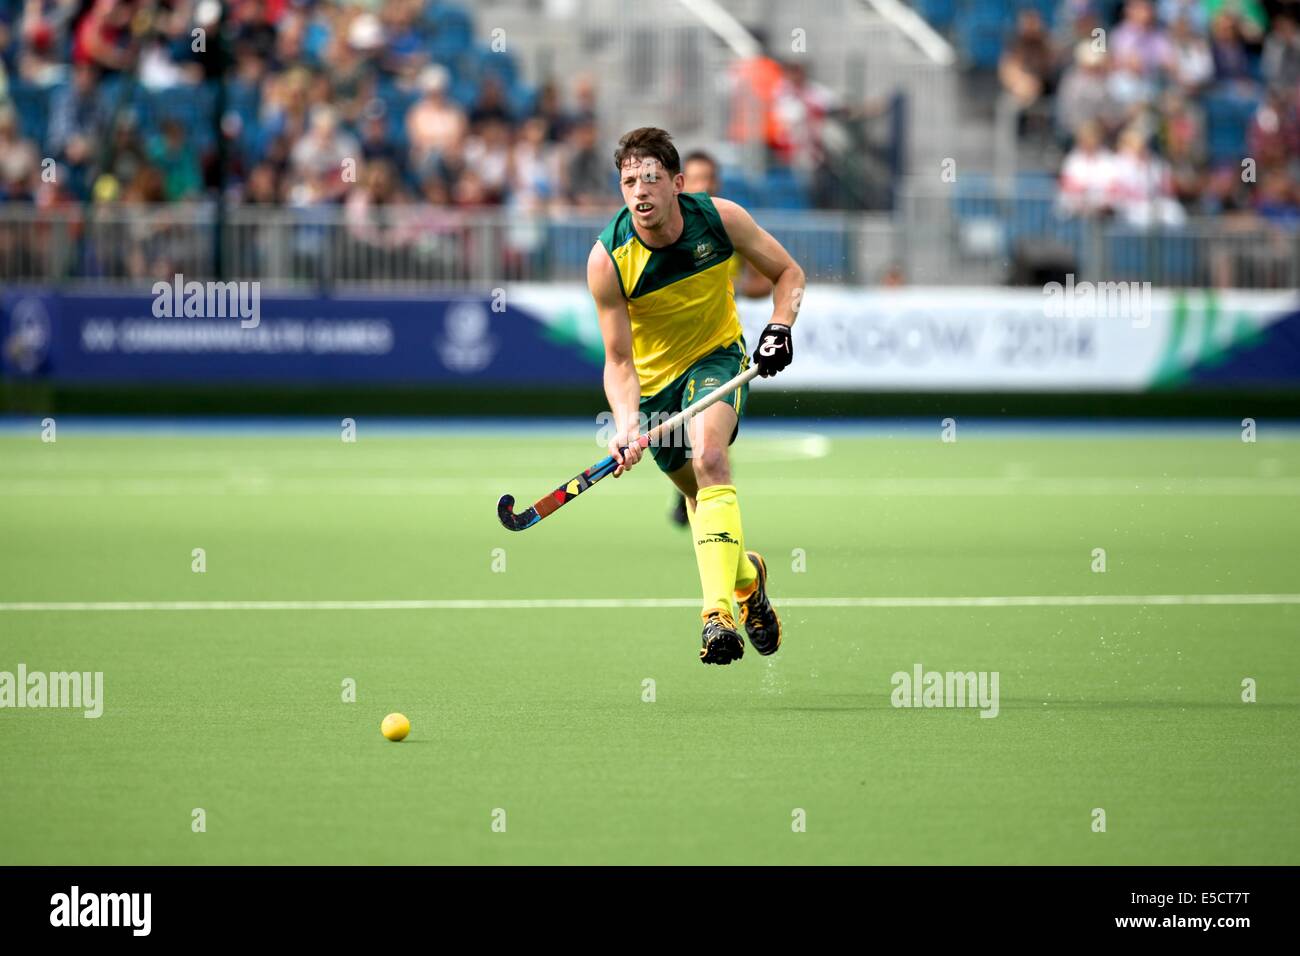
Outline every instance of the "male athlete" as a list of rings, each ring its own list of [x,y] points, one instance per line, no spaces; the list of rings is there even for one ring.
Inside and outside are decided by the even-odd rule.
[[[719,165],[710,153],[697,149],[682,158],[683,187],[682,191],[688,193],[706,192],[710,197],[716,197],[720,191]],[[728,262],[730,276],[735,296],[747,298],[768,298],[772,293],[772,282],[760,273],[739,253],[735,253]],[[690,523],[685,496],[674,489],[674,503],[669,515],[671,522],[684,527]]]
[[[752,358],[764,378],[786,368],[792,359],[791,331],[806,277],[787,251],[737,204],[702,193],[684,193],[679,155],[666,131],[647,127],[627,132],[614,155],[625,205],[601,234],[588,260],[588,285],[596,304],[606,354],[604,385],[617,431],[608,448],[619,464],[615,478],[640,461],[638,414],[665,417],[685,408],[744,370],[749,363],[735,302],[728,262],[737,251],[773,284],[774,311]],[[781,644],[781,624],[767,596],[767,569],[761,555],[745,550],[736,490],[731,481],[727,447],[735,440],[749,389],[745,385],[728,400],[717,402],[690,421],[689,449],[673,441],[651,447],[656,462],[686,497],[703,595],[702,663],[724,665],[743,656],[744,647],[733,618],[733,600],[739,603],[741,620],[752,645],[762,655],[774,654]]]

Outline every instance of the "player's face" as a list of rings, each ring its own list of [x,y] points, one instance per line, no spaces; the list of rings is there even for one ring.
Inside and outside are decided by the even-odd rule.
[[[682,174],[672,175],[653,157],[627,159],[622,168],[620,183],[623,199],[638,225],[646,229],[655,229],[667,222],[678,192],[682,189]]]
[[[715,166],[711,162],[701,159],[696,159],[686,163],[683,170],[684,182],[683,191],[690,193],[704,192],[711,196],[716,194],[718,190],[718,183]]]

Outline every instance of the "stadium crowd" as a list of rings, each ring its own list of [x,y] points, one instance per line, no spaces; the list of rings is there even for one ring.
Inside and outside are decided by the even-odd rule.
[[[223,183],[228,198],[249,203],[300,206],[339,202],[356,209],[417,199],[453,206],[610,205],[612,174],[607,154],[597,148],[594,83],[588,76],[573,77],[567,91],[550,84],[534,90],[518,82],[510,57],[474,45],[467,15],[460,8],[419,0],[350,3],[309,0],[232,0],[223,41],[212,35],[219,11],[213,0],[0,0],[0,199],[56,204],[63,201],[182,201],[212,196]],[[224,89],[213,79],[225,73]]]
[[[339,202],[356,211],[417,199],[448,207],[609,207],[617,201],[608,149],[600,148],[596,120],[596,85],[591,75],[568,76],[567,89],[550,82],[535,90],[520,81],[512,57],[476,41],[464,8],[433,0],[230,0],[221,38],[215,35],[220,10],[213,0],[0,0],[0,201],[175,202],[224,194],[230,201],[300,207]],[[738,94],[757,104],[759,130],[731,134],[763,136],[774,162],[807,172],[818,163],[819,125],[834,104],[830,92],[807,79],[801,66],[758,59],[770,69],[738,77]]]
[[[1242,214],[1291,230],[1300,222],[1300,0],[1127,0],[1121,4],[1082,0],[1062,0],[1053,31],[1037,8],[1022,9],[997,67],[1002,87],[1018,108],[1022,136],[1051,136],[1066,153],[1059,177],[1060,207],[1069,214],[1116,217],[1135,227],[1180,225],[1189,215]]]

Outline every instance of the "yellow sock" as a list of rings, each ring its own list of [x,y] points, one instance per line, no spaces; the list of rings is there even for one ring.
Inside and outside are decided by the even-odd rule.
[[[733,598],[741,559],[745,558],[740,516],[735,487],[731,485],[717,485],[698,490],[696,507],[692,520],[692,534],[703,593],[703,612],[706,617],[713,610],[723,610],[730,618],[733,613]]]
[[[757,568],[749,558],[744,548],[743,537],[739,554],[735,582],[735,594],[738,599],[743,600],[749,597],[757,585]]]
[[[757,568],[744,549],[743,535],[742,533],[737,565],[735,589],[734,593],[737,599],[743,601],[749,597],[757,585]],[[687,504],[688,521],[693,535],[697,530],[695,523],[695,512],[688,499]]]

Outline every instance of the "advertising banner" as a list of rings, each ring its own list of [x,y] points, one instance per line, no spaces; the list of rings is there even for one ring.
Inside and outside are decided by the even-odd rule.
[[[184,283],[178,276],[174,283],[159,283],[153,295],[83,294],[14,289],[0,291],[0,341],[5,375],[85,383],[427,384],[599,386],[603,347],[592,298],[582,284],[515,284],[480,295],[439,293],[423,297],[264,296],[244,284]],[[1043,289],[919,288],[888,290],[814,285],[805,291],[795,332],[795,363],[776,380],[755,382],[756,388],[874,391],[1141,391],[1204,384],[1238,387],[1300,387],[1300,302],[1292,292],[1153,290],[1138,283],[1071,284]],[[771,314],[770,301],[741,300],[739,311],[751,347]]]
[[[795,361],[777,380],[756,382],[754,387],[871,391],[1139,391],[1205,382],[1242,386],[1300,386],[1300,298],[1294,293],[1151,289],[1144,283],[1072,283],[1044,289],[966,288],[911,288],[892,290],[810,285],[803,298],[794,335]],[[582,346],[599,348],[599,331],[590,297],[582,287],[521,286],[508,289],[511,302]],[[772,314],[770,300],[741,300],[738,306],[750,347]]]

